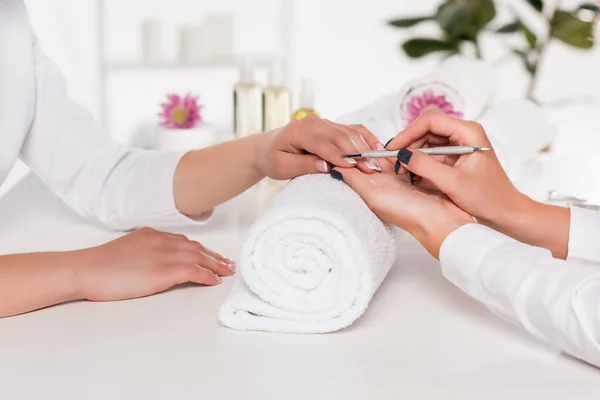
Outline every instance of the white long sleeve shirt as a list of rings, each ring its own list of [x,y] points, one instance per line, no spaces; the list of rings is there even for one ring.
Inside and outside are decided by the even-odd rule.
[[[175,206],[173,191],[174,172],[182,154],[178,153],[163,153],[129,149],[111,140],[106,133],[101,132],[91,116],[68,96],[64,80],[56,66],[41,53],[28,22],[25,6],[21,0],[0,0],[0,185],[4,180],[19,157],[59,196],[75,210],[114,229],[125,230],[147,225],[158,227],[201,222],[208,213],[198,221],[193,221],[179,213]]]
[[[549,250],[524,244],[484,226],[475,224],[468,224],[456,230],[447,237],[440,250],[440,259],[443,273],[450,281],[469,295],[500,315],[520,324],[533,335],[566,352],[589,363],[600,366],[600,247],[596,244],[600,236],[600,212],[574,207],[571,211],[570,233],[567,260],[554,259]]]

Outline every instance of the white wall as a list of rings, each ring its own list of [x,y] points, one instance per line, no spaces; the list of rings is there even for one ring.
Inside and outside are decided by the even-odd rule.
[[[385,20],[396,16],[429,13],[439,1],[433,0],[409,1],[369,0],[350,2],[346,0],[296,0],[295,55],[297,77],[310,76],[316,80],[319,111],[326,117],[333,118],[397,88],[407,79],[430,70],[437,62],[433,59],[416,61],[408,60],[400,53],[399,43],[408,33],[386,27]],[[95,112],[98,106],[95,22],[96,2],[92,0],[26,0],[31,9],[32,21],[45,49],[64,70],[73,96]],[[112,135],[124,141],[142,117],[153,118],[165,91],[191,89],[198,92],[207,103],[207,117],[220,121],[230,118],[231,84],[235,78],[235,70],[218,73],[197,71],[176,73],[170,72],[122,73],[111,79]],[[141,17],[162,16],[167,21],[196,20],[204,9],[241,10],[245,18],[241,50],[266,51],[275,47],[267,31],[276,26],[274,7],[278,0],[223,0],[219,2],[180,0],[108,0],[111,32],[109,38],[113,56],[117,59],[137,56],[137,27]],[[540,96],[545,99],[599,92],[600,45],[592,52],[581,52],[556,43],[550,50],[540,80]],[[525,76],[517,60],[499,68],[497,80],[501,99],[517,96],[524,86]],[[577,115],[577,122],[573,124],[573,118],[557,118],[562,128],[589,132],[592,141],[600,146],[595,134],[599,113],[590,113],[587,108],[553,112],[554,116]],[[505,52],[503,43],[488,37],[484,42],[486,55],[493,59]],[[530,18],[523,0],[507,0],[503,2],[516,5]],[[435,27],[426,25],[415,30],[429,33]],[[544,27],[534,20],[531,24],[541,31]]]

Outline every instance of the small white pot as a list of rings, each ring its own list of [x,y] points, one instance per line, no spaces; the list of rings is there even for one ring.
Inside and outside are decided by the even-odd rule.
[[[171,151],[186,151],[204,148],[212,146],[220,142],[221,140],[218,130],[214,125],[202,123],[196,127],[189,129],[169,129],[161,127],[157,127],[156,142],[156,149]]]

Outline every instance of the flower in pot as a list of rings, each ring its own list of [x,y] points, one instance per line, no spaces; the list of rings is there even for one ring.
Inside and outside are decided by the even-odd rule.
[[[195,127],[202,120],[201,113],[202,107],[198,102],[198,96],[193,96],[189,93],[182,97],[176,94],[168,94],[167,97],[168,101],[162,104],[161,103],[162,110],[160,114],[161,120],[160,125],[168,129],[190,129]]]
[[[167,95],[167,102],[161,104],[161,107],[159,127],[156,138],[156,147],[163,150],[178,151],[185,151],[207,147],[211,146],[219,142],[219,133],[215,126],[204,122],[201,113],[204,107],[198,103],[198,96],[193,96],[189,93],[183,96],[172,94]]]

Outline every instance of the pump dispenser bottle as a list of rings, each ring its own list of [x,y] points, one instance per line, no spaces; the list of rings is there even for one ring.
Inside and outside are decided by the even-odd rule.
[[[310,79],[304,79],[302,83],[301,91],[299,108],[292,116],[292,120],[298,120],[302,119],[306,116],[312,114],[318,114],[315,110],[315,96],[313,84]]]
[[[263,95],[264,131],[270,131],[286,125],[290,121],[291,111],[291,98],[289,89],[284,85],[283,72],[281,62],[275,62],[271,68],[269,76],[269,85],[263,89]]]
[[[260,85],[255,82],[253,67],[248,59],[244,59],[240,69],[240,79],[234,88],[234,131],[237,137],[242,137],[261,132],[263,127],[262,116],[262,93]]]

